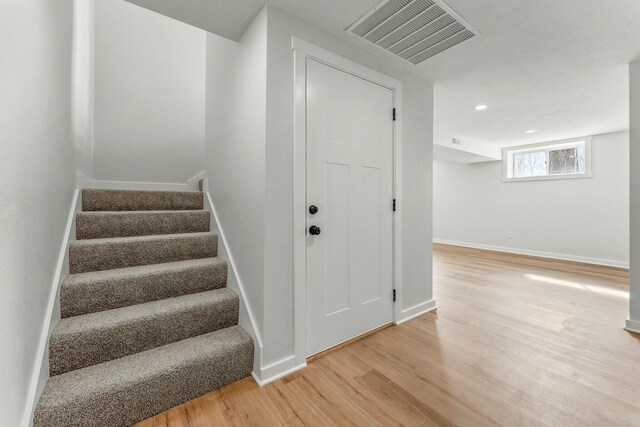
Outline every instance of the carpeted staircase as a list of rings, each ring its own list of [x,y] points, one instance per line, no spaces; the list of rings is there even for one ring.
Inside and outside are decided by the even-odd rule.
[[[60,289],[61,319],[50,337],[49,348],[50,377],[37,405],[34,416],[34,427],[95,426],[126,426],[252,374],[253,340],[238,324],[239,300],[237,294],[226,288],[227,266],[225,261],[217,257],[217,235],[209,230],[210,213],[203,210],[203,192],[98,190],[85,189],[82,193],[82,212],[76,215],[76,240],[69,245],[69,275]]]

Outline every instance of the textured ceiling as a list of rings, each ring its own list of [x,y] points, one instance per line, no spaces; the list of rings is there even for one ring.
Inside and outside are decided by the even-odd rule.
[[[450,0],[450,4],[482,32],[481,36],[417,68],[436,84],[435,119],[437,126],[485,142],[502,146],[552,140],[628,129],[628,73],[626,65],[635,58],[640,59],[640,3],[636,0],[617,0],[613,2],[586,0],[541,1],[533,2],[520,0],[475,2],[466,0]],[[490,106],[486,111],[476,112],[473,107],[481,102]],[[536,128],[537,133],[528,135],[523,132]]]
[[[626,64],[635,59],[640,59],[640,0],[614,0],[607,2],[592,0],[448,0],[444,1],[480,32],[479,36],[414,66],[347,34],[344,30],[379,2],[375,0],[268,0],[267,2],[359,47],[424,77],[435,84],[435,125],[438,136],[452,133],[481,142],[502,146],[528,143],[628,129],[628,81]],[[265,1],[255,0],[128,0],[137,4],[174,9],[172,17],[179,19],[176,13],[191,14],[190,23],[233,39],[237,39]],[[476,112],[473,107],[482,102],[490,107],[484,112]],[[537,133],[526,135],[524,131],[537,128]],[[212,31],[217,25],[221,30]]]
[[[640,0],[618,0],[607,2],[592,0],[446,0],[445,2],[480,32],[479,36],[409,69],[435,83],[435,126],[441,135],[447,131],[482,142],[504,146],[616,131],[628,129],[628,81],[626,64],[635,59],[640,59]],[[386,53],[358,42],[343,32],[347,27],[379,1],[344,1],[333,0],[311,1],[289,0],[270,0],[269,2],[375,54],[388,57]],[[476,112],[473,107],[481,102],[490,106],[486,111]],[[537,129],[537,134],[524,134],[527,129]]]

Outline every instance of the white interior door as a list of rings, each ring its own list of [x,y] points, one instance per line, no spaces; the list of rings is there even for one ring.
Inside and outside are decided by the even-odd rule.
[[[307,347],[308,355],[312,355],[392,321],[393,315],[393,123],[392,119],[393,101],[392,90],[307,58],[307,230],[307,310],[308,314]],[[312,205],[317,207],[317,213],[313,214],[308,210]]]

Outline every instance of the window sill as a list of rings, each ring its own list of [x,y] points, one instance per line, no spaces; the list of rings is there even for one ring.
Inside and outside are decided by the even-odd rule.
[[[594,174],[590,173],[583,173],[581,174],[574,174],[552,175],[548,175],[535,177],[513,178],[504,178],[503,176],[502,182],[505,183],[522,182],[539,181],[562,180],[579,179],[592,178]]]

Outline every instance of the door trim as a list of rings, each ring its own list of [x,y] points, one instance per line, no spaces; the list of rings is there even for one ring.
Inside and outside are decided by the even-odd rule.
[[[390,89],[393,93],[393,105],[399,112],[393,124],[393,193],[398,202],[393,217],[393,288],[397,291],[398,298],[393,308],[393,319],[396,324],[401,317],[402,279],[401,260],[402,212],[403,200],[401,196],[401,175],[402,167],[401,158],[402,82],[302,40],[292,36],[294,90],[293,97],[294,111],[293,148],[293,265],[294,299],[294,343],[295,365],[306,365],[307,353],[307,298],[306,265],[306,62],[308,58]]]

